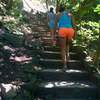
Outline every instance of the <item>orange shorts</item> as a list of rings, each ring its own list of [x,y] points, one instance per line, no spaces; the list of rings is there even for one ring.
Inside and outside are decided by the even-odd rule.
[[[74,34],[74,29],[72,28],[60,28],[59,31],[59,36],[62,37],[66,37],[70,39],[73,38]]]

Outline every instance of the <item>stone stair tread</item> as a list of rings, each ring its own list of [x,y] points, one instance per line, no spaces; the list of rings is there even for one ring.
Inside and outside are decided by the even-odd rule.
[[[47,69],[49,68],[50,70],[50,68],[55,69],[55,68],[59,69],[63,68],[63,61],[60,59],[51,59],[47,58],[49,59],[45,58],[40,58],[40,62],[38,62],[42,65],[41,66]],[[85,67],[81,64],[83,63],[79,60],[68,60],[68,68],[71,69],[82,69]]]
[[[51,40],[53,38],[49,37],[44,37],[41,39]]]
[[[62,60],[58,59],[46,59],[40,58],[40,61],[51,62],[62,62]],[[67,62],[81,62],[78,60],[70,60]]]
[[[37,91],[38,96],[42,97],[50,94],[51,96],[55,95],[55,97],[51,99],[56,100],[96,100],[98,99],[93,99],[97,97],[96,93],[97,87],[94,83],[89,80],[89,77],[85,82],[84,78],[88,77],[89,73],[83,69],[73,69],[73,67],[78,66],[83,66],[81,64],[80,58],[78,59],[75,58],[80,56],[76,55],[78,53],[75,53],[75,49],[71,47],[71,52],[69,53],[70,57],[70,60],[68,62],[69,64],[68,68],[70,65],[72,69],[68,69],[65,71],[64,72],[60,69],[50,69],[53,65],[53,67],[60,66],[60,65],[62,61],[59,56],[60,54],[60,47],[58,45],[54,47],[50,45],[52,39],[50,35],[48,36],[47,37],[45,33],[44,37],[42,34],[42,38],[44,45],[43,43],[44,49],[45,50],[41,52],[40,64],[46,67],[46,68],[50,66],[50,68],[48,69],[44,69],[37,71],[41,77],[39,78],[42,80],[39,85]],[[44,29],[42,28],[42,24],[39,28],[40,28],[41,33],[44,32],[48,32],[47,30],[45,31],[45,29],[49,29],[47,27]],[[68,80],[62,80],[68,78],[64,78],[62,79],[63,76],[68,77],[70,76],[72,80],[71,81],[69,77]],[[81,80],[75,78],[75,77],[79,77]],[[48,80],[47,77],[50,77]],[[51,77],[54,76],[53,78]],[[53,56],[55,57],[52,57]],[[59,78],[56,78],[57,77]],[[74,96],[75,95],[77,96]],[[69,98],[66,98],[67,97]],[[91,98],[88,98],[89,97]]]
[[[42,51],[42,53],[54,54],[60,54],[60,51]],[[69,52],[69,54],[77,54],[74,52]]]
[[[53,47],[55,48],[51,47],[53,48],[44,47],[44,50],[53,51],[61,51],[61,49],[57,47]]]
[[[91,99],[87,99],[75,98],[70,99],[72,98],[56,98],[53,100],[97,100],[99,99],[89,98]]]
[[[44,40],[51,41],[53,39],[49,36],[46,36],[48,37],[44,36],[42,39]]]
[[[48,45],[44,45],[45,48],[59,48],[60,50],[60,47],[58,46],[53,47]],[[77,46],[72,46],[72,45],[69,47],[74,48]]]
[[[41,36],[45,39],[51,38],[51,33],[46,34],[48,33],[44,34]],[[55,35],[55,37],[58,37],[58,35]]]
[[[44,45],[44,48],[49,51],[60,51],[60,47],[58,46],[53,47],[53,46],[48,45]],[[75,47],[76,48],[77,47],[70,46],[70,50],[72,51],[76,51]]]
[[[48,48],[52,48],[52,46],[48,46],[44,45],[44,47]],[[56,48],[61,48],[58,46],[56,46]]]
[[[60,54],[60,52],[54,51],[42,51],[42,53],[54,54]]]
[[[52,69],[48,68],[50,69],[46,69],[40,70],[38,72],[38,78],[43,80],[50,81],[72,81],[76,80],[81,81],[85,81],[90,80],[89,77],[90,77],[88,72],[87,72],[84,70],[69,69],[65,70],[67,71],[62,71],[62,69]]]
[[[59,51],[51,51],[43,50],[40,54],[41,58],[48,59],[61,59],[61,52]],[[69,52],[69,59],[78,60],[80,60],[79,55],[77,53],[73,52]]]
[[[56,98],[69,98],[67,99],[71,98],[69,99],[74,98],[80,98],[84,99],[82,98],[89,100],[88,98],[92,97],[90,98],[96,98],[97,94],[97,86],[91,82],[89,81],[41,81],[41,83],[40,83],[37,91],[37,95],[40,97],[43,97],[47,95],[56,96]],[[91,100],[93,99],[89,99]]]
[[[96,85],[95,86],[92,82],[86,81],[50,81],[46,82],[42,82],[40,83],[40,87],[46,88],[50,89],[49,88],[51,89],[52,88],[97,88]]]
[[[53,51],[61,51],[61,49],[59,45],[53,47],[52,45],[48,45],[45,43],[43,44],[44,50]],[[71,47],[70,51],[75,51],[74,48]]]
[[[89,73],[84,70],[80,70],[72,69],[68,69],[65,71],[64,72],[60,69],[44,69],[39,71],[45,73],[43,72],[47,72],[51,73],[49,72],[54,73],[76,73],[87,74]]]

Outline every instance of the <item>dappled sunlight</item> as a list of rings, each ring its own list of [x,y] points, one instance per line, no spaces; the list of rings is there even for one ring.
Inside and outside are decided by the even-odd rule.
[[[66,70],[66,72],[70,73],[74,72],[78,73],[82,73],[83,71],[82,70],[78,70],[70,69],[71,70]]]
[[[37,72],[38,71],[42,70],[42,68],[38,66],[34,66],[34,68]]]
[[[45,84],[45,88],[53,88],[54,87],[54,83],[53,85],[51,82],[49,83],[46,85]]]
[[[4,46],[3,47],[4,50],[8,50],[12,52],[15,52],[16,50],[16,49],[9,47],[11,46],[6,45]]]
[[[87,56],[85,60],[88,62],[92,62],[93,60],[93,58],[89,56]]]
[[[57,69],[54,71],[58,72],[62,70],[61,69]]]
[[[11,22],[15,21],[16,23],[16,19],[12,16],[3,16],[2,19],[4,22],[8,22],[13,21]]]
[[[62,87],[66,88],[69,87],[77,87],[82,88],[86,87],[89,88],[90,86],[90,84],[78,82],[69,82],[64,81],[60,82],[48,82],[45,84],[41,84],[44,85],[45,88],[50,88],[57,87],[61,88]]]
[[[69,69],[65,70],[64,74],[65,72],[68,73],[83,73],[85,71],[73,69]],[[62,69],[48,69],[48,71],[55,72],[62,72]]]
[[[7,96],[8,98],[12,97],[16,97],[18,92],[18,90],[19,92],[22,84],[23,86],[24,82],[20,81],[22,80],[16,79],[16,80],[9,83],[1,83],[0,86],[0,93],[2,93],[2,96]]]
[[[29,26],[25,25],[21,25],[21,31],[25,33],[26,34],[32,34],[32,30]]]
[[[85,71],[74,69],[67,69],[64,71],[65,74],[65,72],[68,73],[85,73],[83,72],[87,73]],[[62,70],[63,69],[44,69],[44,71],[53,72],[63,72]]]
[[[2,83],[1,85],[3,85],[1,86],[5,88],[5,93],[7,93],[11,90],[12,86],[15,91],[16,87],[17,86],[13,86],[12,84],[6,84]]]

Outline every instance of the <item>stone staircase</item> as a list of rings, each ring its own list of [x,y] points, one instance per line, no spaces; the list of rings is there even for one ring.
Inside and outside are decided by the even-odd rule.
[[[50,46],[50,38],[48,39],[49,36],[44,35],[46,36],[45,41],[49,41],[49,43],[45,42],[44,44],[45,44],[43,48],[44,48],[42,52],[40,54],[40,64],[42,68],[42,70],[39,70],[38,73],[38,79],[42,80],[41,81],[36,92],[36,97],[41,98],[36,100],[100,100],[97,97],[98,91],[97,87],[90,79],[90,74],[86,71],[84,66],[80,58],[78,52],[77,54],[73,48],[70,49],[70,59],[68,63],[68,68],[64,73],[61,69],[63,68],[62,60],[61,59],[60,50],[59,46],[55,46],[55,47]]]

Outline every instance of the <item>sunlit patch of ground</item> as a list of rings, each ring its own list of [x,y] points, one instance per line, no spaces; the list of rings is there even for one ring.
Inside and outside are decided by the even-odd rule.
[[[33,13],[42,12],[44,13],[47,12],[46,4],[42,2],[40,1],[42,0],[23,0],[23,9],[29,12],[31,12],[31,9],[33,9]]]

